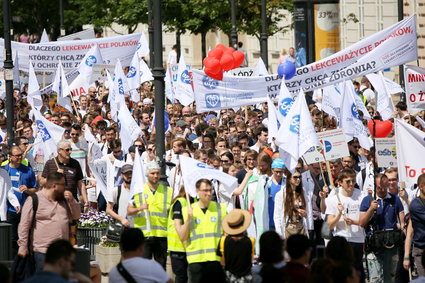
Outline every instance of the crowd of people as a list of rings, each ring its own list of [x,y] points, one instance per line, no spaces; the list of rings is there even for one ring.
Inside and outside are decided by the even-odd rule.
[[[0,176],[0,220],[12,224],[12,255],[23,258],[33,253],[39,278],[47,278],[55,272],[65,278],[72,276],[71,267],[75,252],[71,246],[57,239],[69,239],[80,214],[90,207],[107,213],[125,228],[121,236],[122,261],[108,273],[110,282],[168,282],[171,278],[164,272],[170,259],[176,282],[269,282],[408,282],[412,275],[425,276],[422,260],[425,241],[425,174],[421,174],[413,186],[400,187],[397,168],[379,168],[376,163],[374,148],[363,149],[356,138],[348,142],[349,156],[327,162],[307,164],[300,158],[294,172],[289,171],[280,157],[278,147],[268,141],[268,111],[266,103],[242,108],[198,113],[195,105],[185,106],[167,101],[166,108],[171,128],[166,134],[166,162],[161,163],[156,155],[156,137],[153,119],[155,100],[153,82],[144,82],[139,89],[140,101],[133,101],[126,95],[125,103],[142,132],[129,148],[123,148],[119,127],[126,127],[113,120],[108,101],[109,91],[101,84],[90,86],[87,94],[75,99],[76,110],[72,113],[57,105],[54,96],[43,95],[42,113],[45,118],[64,129],[63,139],[57,144],[57,156],[47,156],[35,143],[38,131],[24,90],[14,90],[14,117],[6,117],[4,101],[0,99],[0,145],[2,150]],[[236,178],[238,185],[229,192],[219,180],[203,178],[196,181],[196,199],[187,195],[178,156],[188,156]],[[320,110],[320,96],[314,98],[307,94],[312,121],[317,132],[336,128],[336,120]],[[92,168],[109,163],[112,167],[113,188],[104,193],[100,190]],[[130,195],[135,155],[140,155],[147,181],[136,195]],[[363,78],[358,92],[373,117],[377,117],[373,92],[367,79]],[[393,117],[403,119],[419,129],[425,130],[407,110],[405,102],[398,102]],[[6,119],[14,119],[15,137],[13,144],[7,144]],[[255,197],[259,191],[266,192],[267,198],[259,206]],[[99,158],[93,158],[91,143],[97,143],[101,153]],[[165,167],[167,184],[163,182],[161,165]],[[253,226],[264,227],[261,235]],[[95,140],[87,141],[87,135],[93,136]],[[89,279],[76,275],[83,282]],[[424,118],[424,110],[418,116]]]

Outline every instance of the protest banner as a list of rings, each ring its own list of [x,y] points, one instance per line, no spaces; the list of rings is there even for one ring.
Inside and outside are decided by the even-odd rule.
[[[349,156],[349,151],[344,132],[342,129],[336,129],[317,133],[317,136],[321,145],[322,146],[316,147],[312,147],[303,155],[303,159],[309,164],[320,162],[325,160],[323,154],[327,160],[332,160],[344,157]]]
[[[359,41],[356,43],[338,52],[319,61],[297,68],[296,75],[285,83],[290,91],[295,91],[302,87],[306,91],[322,87],[327,84],[349,79],[401,64],[400,62],[408,62],[416,60],[414,54],[409,53],[417,53],[416,36],[416,20],[414,15],[413,15],[385,29]],[[369,59],[358,64],[354,64],[367,55]],[[378,52],[373,51],[378,50]]]
[[[397,166],[397,162],[396,145],[395,138],[376,138],[375,141],[376,153],[378,165],[378,167],[395,167]]]
[[[215,80],[207,76],[203,71],[197,70],[192,71],[195,99],[198,112],[204,112],[213,110],[226,109],[265,102],[267,101],[267,95],[273,100],[276,100],[279,93],[281,80],[277,74],[273,75],[250,77],[246,77],[224,76],[222,81]]]
[[[4,75],[4,71],[1,70],[0,73],[0,98],[3,99],[4,99],[6,95],[5,84]]]
[[[107,64],[115,64],[117,59],[120,59],[124,67],[129,65],[138,45],[141,33],[132,34],[112,37],[90,39],[74,41],[59,41],[40,44],[29,44],[12,41],[12,45],[13,55],[17,51],[19,54],[20,68],[27,72],[30,58],[34,64],[35,71],[53,71],[57,69],[59,61],[62,61],[63,68],[68,71],[77,68],[84,56],[93,46],[97,44],[101,52],[103,60]],[[0,68],[3,67],[4,56],[2,52],[0,55]],[[4,49],[4,40],[0,38],[0,49]]]
[[[245,67],[243,68],[239,68],[233,69],[229,71],[229,74],[233,76],[242,76],[247,77],[254,76],[254,68],[250,67]]]
[[[425,69],[420,67],[409,65],[405,65],[405,80],[406,98],[408,110],[409,113],[414,113],[420,111],[425,110]]]
[[[407,183],[408,186],[417,182],[417,178],[422,174],[425,173],[425,168],[423,158],[425,155],[425,132],[422,131],[414,127],[400,119],[395,119],[395,137],[397,153],[397,162],[399,181],[403,181]]]

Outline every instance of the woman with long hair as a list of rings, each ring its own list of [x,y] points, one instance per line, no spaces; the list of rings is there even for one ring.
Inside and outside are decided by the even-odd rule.
[[[297,169],[293,174],[287,170],[286,177],[286,189],[279,191],[276,195],[275,201],[274,220],[277,232],[286,239],[293,234],[303,234],[307,235],[307,216],[308,214],[306,202],[307,199],[302,185],[301,174]]]

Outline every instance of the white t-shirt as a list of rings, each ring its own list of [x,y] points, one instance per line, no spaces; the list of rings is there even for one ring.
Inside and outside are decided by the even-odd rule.
[[[129,198],[129,190],[125,189],[123,185],[121,188],[121,192],[118,207],[118,215],[125,218],[127,215],[127,210]],[[111,202],[115,204],[117,203],[118,193],[118,187],[114,187],[112,190],[108,191],[107,200],[109,202]]]
[[[122,261],[123,266],[134,279],[136,282],[145,283],[160,283],[167,282],[170,278],[159,263],[153,260],[146,259],[141,257],[136,257],[128,259]],[[125,283],[127,282],[120,274],[115,266],[110,270],[109,275],[109,283]]]
[[[167,64],[174,65],[172,64],[177,64],[177,53],[176,51],[172,49],[169,53],[168,55]]]
[[[358,220],[360,216],[360,205],[362,200],[364,196],[359,189],[354,189],[353,195],[350,197],[346,197],[341,194],[342,188],[339,188],[339,197],[341,202],[343,206],[343,216],[341,216],[335,228],[334,236],[340,236],[346,238],[348,242],[360,243],[364,243],[365,235],[364,228],[357,225],[346,225],[343,217],[347,217],[354,220]],[[336,194],[328,197],[326,204],[327,205],[326,212],[327,215],[338,215],[338,200]]]

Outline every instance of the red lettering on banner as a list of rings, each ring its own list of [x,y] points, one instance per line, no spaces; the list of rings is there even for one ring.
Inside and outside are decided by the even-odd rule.
[[[408,82],[424,82],[425,80],[425,74],[408,74]]]

